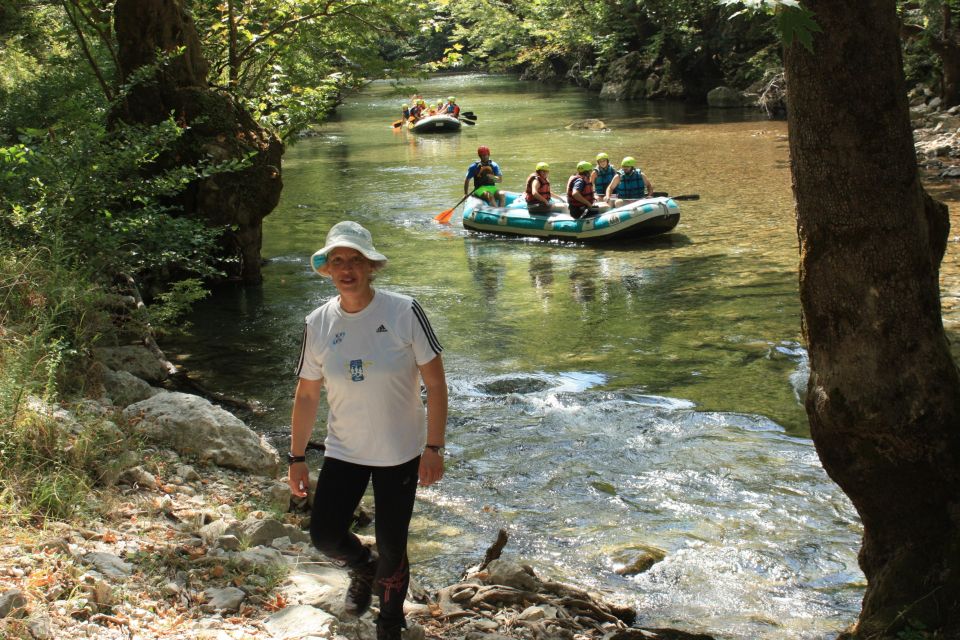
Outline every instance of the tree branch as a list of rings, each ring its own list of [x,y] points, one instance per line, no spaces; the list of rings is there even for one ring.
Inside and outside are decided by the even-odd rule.
[[[83,9],[82,5],[76,0],[70,0],[77,9],[85,20],[97,33],[101,41],[105,46],[109,52],[110,56],[114,63],[116,69],[119,69],[119,59],[116,51],[113,45],[113,40],[110,34],[109,29],[105,30],[101,24],[86,12]]]
[[[113,91],[109,84],[104,77],[88,46],[86,39],[78,22],[70,10],[70,4],[69,0],[63,0],[62,5],[70,23],[76,32],[81,48],[105,95],[108,101],[112,101],[114,97]]]
[[[245,59],[250,51],[257,48],[261,42],[288,29],[295,27],[304,22],[330,15],[332,4],[333,6],[337,0],[331,0],[325,4],[323,9],[300,17],[285,21],[276,27],[262,34],[260,34],[257,41],[251,43],[238,54],[241,59]]]

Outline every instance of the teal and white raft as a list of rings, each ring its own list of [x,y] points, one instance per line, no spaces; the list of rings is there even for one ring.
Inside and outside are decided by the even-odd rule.
[[[670,232],[677,226],[680,218],[679,206],[671,197],[654,197],[636,200],[617,208],[604,210],[599,214],[576,219],[572,218],[567,211],[566,202],[555,197],[553,201],[556,211],[546,214],[528,213],[522,193],[507,192],[507,203],[505,207],[494,207],[474,196],[467,199],[463,215],[463,227],[470,230],[497,234],[589,242],[629,239],[654,236]]]

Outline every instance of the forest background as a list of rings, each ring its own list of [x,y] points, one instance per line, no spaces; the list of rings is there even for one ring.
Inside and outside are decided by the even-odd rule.
[[[393,78],[399,102],[416,89],[416,77],[443,70],[505,72],[544,82],[571,83],[597,91],[612,82],[624,88],[614,98],[703,100],[715,86],[762,90],[782,75],[784,42],[810,51],[818,18],[793,2],[747,2],[754,10],[711,0],[598,1],[536,0],[397,2],[390,0],[284,0],[208,2],[74,0],[48,1],[7,0],[0,8],[0,344],[0,511],[6,526],[36,526],[48,519],[83,518],[87,495],[116,454],[96,422],[79,434],[62,434],[50,419],[28,408],[29,396],[57,404],[84,397],[95,347],[168,331],[209,286],[230,282],[256,283],[260,277],[255,252],[259,223],[280,198],[282,149],[336,108],[341,96],[375,78]],[[937,95],[945,108],[960,103],[960,30],[954,17],[960,2],[897,2],[897,35],[907,85]],[[211,217],[210,184],[258,184],[257,211],[235,210],[233,219]]]

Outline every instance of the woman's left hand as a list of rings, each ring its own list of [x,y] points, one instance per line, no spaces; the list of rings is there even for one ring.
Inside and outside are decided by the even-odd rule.
[[[419,484],[423,486],[428,486],[442,479],[444,472],[444,459],[442,455],[431,449],[426,449],[421,456],[419,467]]]

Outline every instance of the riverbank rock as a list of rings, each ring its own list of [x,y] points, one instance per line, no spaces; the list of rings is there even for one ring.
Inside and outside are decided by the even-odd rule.
[[[737,108],[742,107],[749,103],[742,92],[736,90],[725,86],[721,86],[710,90],[707,94],[707,103],[709,107],[716,108]]]
[[[276,449],[237,418],[228,412],[199,397],[179,392],[165,392],[129,406],[123,412],[124,417],[136,423],[136,430],[152,441],[173,448],[177,453],[195,457],[201,461],[209,461],[219,466],[241,470],[274,478],[279,470],[279,456]]]
[[[27,600],[23,593],[20,589],[12,589],[0,594],[0,619],[10,617],[24,617],[26,613]]]
[[[150,349],[142,345],[124,345],[112,347],[100,347],[93,350],[94,357],[110,369],[116,371],[124,371],[142,380],[155,384],[162,382],[168,378],[170,372]]]
[[[104,366],[99,375],[108,401],[115,406],[122,408],[149,398],[162,392],[162,389],[154,387],[144,380],[127,371],[115,371]]]
[[[205,611],[212,612],[235,612],[239,610],[241,604],[246,597],[246,593],[242,590],[235,587],[228,587],[219,589],[210,589],[205,592],[207,600],[201,608]]]
[[[632,51],[618,58],[611,63],[605,75],[599,94],[601,99],[617,101],[637,100],[653,96],[659,91],[661,75],[652,68],[656,61],[637,51]]]
[[[243,546],[250,547],[272,545],[276,539],[286,538],[288,543],[309,543],[310,539],[308,534],[293,525],[282,523],[272,518],[260,517],[251,514],[248,518],[242,521],[230,521],[226,519],[216,520],[202,527],[198,533],[205,543],[211,547],[222,547],[222,540],[232,538],[241,542]]]
[[[925,179],[936,181],[952,181],[960,178],[960,104],[945,110],[940,109],[940,105],[928,90],[915,89],[910,92],[911,108],[911,121],[914,127],[914,140],[918,163],[925,174]]]
[[[581,130],[604,131],[609,131],[609,129],[603,121],[598,119],[586,119],[584,120],[576,121],[564,127],[569,130]]]
[[[323,611],[307,605],[298,605],[285,608],[272,615],[264,621],[264,626],[275,640],[297,639],[310,637],[323,638],[330,638],[334,636],[337,626],[337,619]]]

